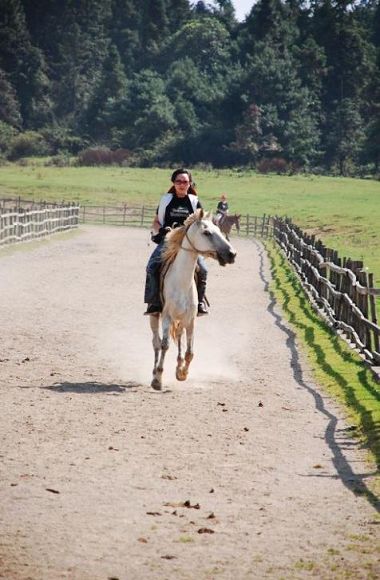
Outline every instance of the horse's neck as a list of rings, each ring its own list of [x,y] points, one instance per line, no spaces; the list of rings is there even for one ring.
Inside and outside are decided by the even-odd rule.
[[[192,251],[187,251],[181,248],[180,248],[170,268],[171,276],[176,280],[176,284],[178,287],[182,287],[186,289],[192,284],[194,277],[194,273],[198,255]]]

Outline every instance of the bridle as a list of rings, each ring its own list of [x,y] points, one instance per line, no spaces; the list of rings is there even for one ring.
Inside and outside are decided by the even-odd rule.
[[[186,227],[184,239],[185,237],[186,239],[191,247],[192,248],[187,248],[183,247],[182,242],[180,248],[180,249],[207,257],[211,257],[216,256],[217,252],[209,250],[205,251],[200,250],[196,248],[190,239],[188,235],[188,231],[192,224],[190,224],[190,225]]]

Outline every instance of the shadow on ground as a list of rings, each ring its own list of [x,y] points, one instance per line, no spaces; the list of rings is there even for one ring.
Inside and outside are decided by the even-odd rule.
[[[270,301],[267,308],[268,311],[274,319],[275,323],[287,336],[286,343],[291,355],[291,366],[294,378],[300,387],[308,391],[314,399],[316,409],[327,418],[327,425],[324,438],[332,453],[334,466],[336,470],[336,475],[332,477],[339,478],[346,487],[355,494],[364,496],[375,509],[380,512],[380,500],[368,487],[364,481],[368,478],[373,476],[377,473],[355,473],[345,456],[344,449],[359,443],[349,438],[350,427],[341,430],[337,429],[337,419],[331,411],[326,408],[323,397],[317,390],[304,379],[304,374],[296,344],[296,335],[283,320],[276,310],[277,301],[274,294],[269,288],[269,283],[264,274],[264,248],[255,241],[260,257],[260,277],[263,282],[265,291],[269,294]],[[298,323],[294,315],[289,309],[288,305],[290,297],[284,288],[280,288],[283,298],[281,309],[288,311],[291,323],[302,328],[306,335],[306,340],[309,346],[316,352],[318,363],[342,388],[347,390],[346,400],[360,412],[362,408],[344,378],[334,369],[329,366],[324,356],[323,350],[314,340],[313,324],[322,324],[321,321],[312,319],[310,326]],[[300,300],[300,307],[306,311],[305,305],[306,299],[301,295]],[[275,269],[272,261],[271,273],[274,281],[277,281]],[[370,421],[368,414],[363,413],[362,419],[363,423]],[[340,350],[339,341],[336,337],[335,345],[336,351]],[[316,475],[313,477],[331,477],[323,475]],[[374,427],[371,423],[370,428]]]
[[[77,382],[79,383],[66,382],[56,383],[52,385],[40,387],[43,389],[59,393],[93,394],[99,393],[112,394],[114,395],[129,392],[134,388],[141,387],[141,384],[134,382],[128,382],[124,384],[118,384],[112,383],[108,384],[91,381],[89,382]]]

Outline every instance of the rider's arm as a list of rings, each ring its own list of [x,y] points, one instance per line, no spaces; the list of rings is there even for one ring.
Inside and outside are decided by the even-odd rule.
[[[156,214],[151,227],[152,227],[152,231],[155,235],[156,234],[158,233],[161,226],[160,221],[159,223],[158,215]]]

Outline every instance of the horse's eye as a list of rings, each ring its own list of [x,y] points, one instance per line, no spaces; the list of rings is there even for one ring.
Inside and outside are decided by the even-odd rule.
[[[206,230],[202,233],[206,236],[210,236],[213,234],[208,230]]]

